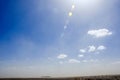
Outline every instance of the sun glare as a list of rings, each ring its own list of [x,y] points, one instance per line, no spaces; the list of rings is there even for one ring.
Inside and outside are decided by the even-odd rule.
[[[93,6],[97,6],[100,2],[101,1],[103,0],[75,0],[74,2],[77,4],[81,5],[83,7],[88,7],[88,8]]]
[[[72,12],[69,12],[69,16],[72,16]]]
[[[75,5],[72,5],[72,9],[76,8],[75,7]]]

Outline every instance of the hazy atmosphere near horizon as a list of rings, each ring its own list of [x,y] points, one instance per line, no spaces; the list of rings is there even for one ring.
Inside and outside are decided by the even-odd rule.
[[[5,77],[5,78],[12,77],[40,77],[44,76],[59,77],[82,76],[99,75],[120,74],[120,0],[0,0],[0,78]]]

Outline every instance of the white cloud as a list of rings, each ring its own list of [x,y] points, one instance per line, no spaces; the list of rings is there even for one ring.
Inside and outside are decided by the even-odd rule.
[[[60,54],[60,56],[59,54],[57,58],[59,59],[63,59],[67,57],[67,55],[65,54]]]
[[[97,38],[103,37],[107,36],[112,35],[112,31],[111,33],[108,29],[103,28],[105,29],[92,30],[90,30],[89,29],[88,34],[93,36]]]
[[[89,47],[85,49],[87,50],[83,49],[80,49],[81,54],[82,53],[85,53],[88,52],[86,53],[91,52],[96,52],[96,54],[97,54],[101,53],[99,51],[105,50],[107,48],[103,45],[99,45],[98,47],[93,45],[89,45],[91,46],[87,46]],[[79,55],[79,57],[83,57],[85,55]]]
[[[98,46],[97,50],[105,50],[107,48],[105,46],[101,45],[102,46]]]
[[[96,49],[96,47],[92,45],[93,46],[89,46],[89,48],[88,52],[94,52]]]
[[[84,57],[84,55],[80,54],[79,53],[78,57]]]
[[[88,60],[82,60],[83,63],[90,62],[88,63],[94,62],[98,62],[98,59],[92,59]]]
[[[80,63],[80,61],[75,59],[69,59],[69,61],[67,62],[72,63]]]
[[[80,49],[81,54],[82,53],[85,53],[87,51],[84,49]]]

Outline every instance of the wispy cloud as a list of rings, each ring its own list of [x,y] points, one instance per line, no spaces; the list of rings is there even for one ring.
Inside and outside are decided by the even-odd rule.
[[[96,48],[93,44],[92,46],[88,46],[89,48],[88,52],[93,52],[97,49]]]
[[[112,35],[112,32],[107,29],[103,28],[105,29],[92,30],[90,30],[89,29],[88,34],[97,38],[108,36]]]
[[[79,54],[78,57],[84,57],[84,55],[83,54]]]
[[[67,29],[67,25],[65,25],[64,28],[64,30]]]
[[[56,57],[59,59],[63,59],[67,57],[67,55],[65,54],[61,54]]]
[[[94,59],[86,60],[86,59],[81,61],[84,63],[88,63],[87,62],[91,63],[94,62],[98,62],[98,59]]]
[[[90,45],[85,49],[80,49],[80,52],[83,53],[90,53],[97,52],[97,54],[99,54],[101,50],[102,51],[106,49],[107,48],[103,45],[96,46],[92,45]],[[85,55],[79,55],[79,57],[83,57]]]
[[[84,49],[80,49],[81,54],[82,53],[85,53],[87,51]]]
[[[105,50],[107,48],[105,46],[101,45],[99,46],[98,46],[97,50]]]
[[[69,61],[67,62],[72,63],[80,63],[80,61],[76,59],[69,59]]]

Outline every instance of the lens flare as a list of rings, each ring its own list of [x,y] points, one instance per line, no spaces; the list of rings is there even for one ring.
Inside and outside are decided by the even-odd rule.
[[[72,12],[69,12],[69,13],[70,18],[73,14]]]
[[[75,5],[72,5],[72,9],[76,8],[75,7]]]

